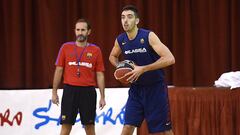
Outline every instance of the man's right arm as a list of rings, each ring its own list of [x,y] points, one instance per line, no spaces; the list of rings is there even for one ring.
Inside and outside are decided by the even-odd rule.
[[[57,94],[57,90],[61,82],[62,77],[63,73],[63,67],[59,66],[56,66],[56,67],[54,75],[53,82],[52,97],[52,101],[53,103],[58,105],[59,101],[58,95]]]
[[[113,47],[109,57],[109,60],[113,66],[117,67],[118,63],[119,63],[119,59],[118,58],[121,53],[121,48],[120,48],[118,43],[116,38],[114,45],[114,47]]]

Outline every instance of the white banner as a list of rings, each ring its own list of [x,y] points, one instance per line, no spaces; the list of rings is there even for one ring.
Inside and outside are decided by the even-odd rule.
[[[60,110],[60,106],[57,106],[51,103],[51,89],[46,89],[44,90],[0,90],[0,134],[3,135],[59,135],[60,133],[61,125],[59,124]],[[128,95],[128,88],[110,88],[105,90],[106,100],[107,104],[103,110],[97,109],[97,116],[95,120],[96,130],[96,135],[117,135],[121,133],[122,128],[124,120],[125,105]],[[71,131],[71,135],[84,135],[85,132],[79,120],[79,115],[76,122]],[[62,90],[58,90],[59,97],[62,98]],[[99,100],[99,92],[97,89],[98,96],[97,105]]]

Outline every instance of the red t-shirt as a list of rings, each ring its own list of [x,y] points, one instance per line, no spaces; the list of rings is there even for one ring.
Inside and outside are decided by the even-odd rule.
[[[63,75],[64,79],[64,83],[76,86],[96,86],[96,72],[104,71],[104,65],[101,51],[99,47],[93,44],[87,43],[89,44],[85,47],[78,47],[75,42],[68,42],[64,44],[63,44],[60,50],[55,64],[56,66],[60,66],[64,68],[64,73]],[[78,69],[80,70],[80,76],[77,75]],[[78,61],[77,63],[78,59],[80,59],[79,62]]]

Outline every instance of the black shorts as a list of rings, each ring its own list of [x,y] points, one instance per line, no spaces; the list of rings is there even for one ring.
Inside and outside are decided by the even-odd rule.
[[[65,84],[63,88],[63,93],[61,105],[61,115],[60,124],[70,124],[74,125],[76,120],[77,114],[80,113],[80,117],[82,125],[93,124],[94,124],[96,115],[96,96],[97,98],[95,87],[89,87],[75,86],[67,85]]]

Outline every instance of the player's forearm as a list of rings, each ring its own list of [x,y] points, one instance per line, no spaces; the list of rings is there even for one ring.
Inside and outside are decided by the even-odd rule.
[[[61,67],[56,67],[54,75],[53,84],[53,92],[56,92],[61,82],[63,72],[63,68]]]
[[[104,73],[102,72],[97,72],[97,82],[101,97],[101,98],[105,98],[105,80]]]
[[[175,62],[175,60],[173,56],[168,56],[170,57],[161,57],[160,59],[153,63],[145,66],[144,65],[143,69],[145,72],[148,71],[160,69],[174,64]]]
[[[119,62],[119,61],[118,57],[111,55],[110,54],[109,59],[110,63],[114,66],[117,67],[117,66]]]

